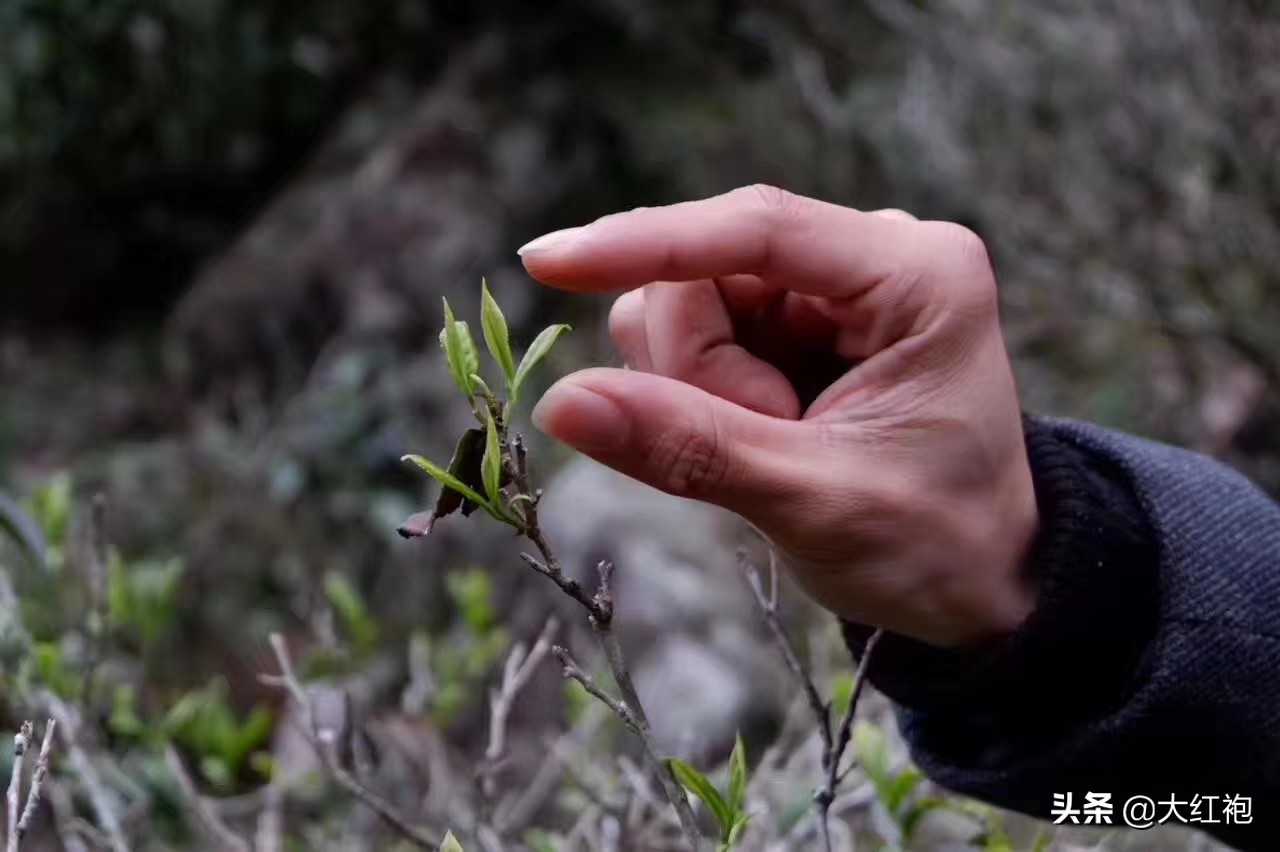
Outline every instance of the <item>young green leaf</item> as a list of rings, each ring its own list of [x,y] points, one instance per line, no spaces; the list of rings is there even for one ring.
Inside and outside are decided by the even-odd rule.
[[[365,603],[359,593],[345,576],[330,570],[325,576],[323,582],[325,593],[348,634],[360,652],[367,653],[376,643],[378,631],[377,621],[371,616]]]
[[[419,455],[407,455],[402,457],[402,461],[410,462],[418,466],[446,487],[452,489],[468,499],[486,509],[491,515],[498,516],[487,499],[465,484],[446,470],[428,459]]]
[[[457,321],[447,299],[442,299],[445,325],[440,334],[440,343],[452,376],[461,389],[470,397],[474,392],[474,385],[470,376],[478,370],[478,355],[466,324]],[[464,340],[471,341],[469,348]]]
[[[464,849],[454,836],[452,831],[448,831],[443,839],[439,848],[438,852],[464,852]]]
[[[481,315],[483,335],[487,346],[492,356],[499,365],[509,387],[514,382],[515,368],[514,358],[510,346],[508,328],[504,315],[490,291],[486,281],[482,279]]]
[[[561,335],[571,330],[570,326],[563,324],[556,324],[548,327],[538,334],[523,357],[517,368],[509,389],[509,397],[512,402],[516,401],[520,391],[532,370],[547,356],[558,340]]]
[[[482,472],[483,486],[490,501],[496,506],[501,504],[501,486],[502,470],[501,447],[498,429],[491,413],[487,415],[486,432],[486,446],[482,464]]]
[[[524,834],[523,841],[535,852],[560,852],[561,848],[558,836],[539,829],[531,829]]]
[[[491,399],[495,396],[492,391],[482,377],[476,373],[471,373],[471,379],[476,389],[484,396]]]
[[[739,733],[729,760],[729,773],[728,804],[731,812],[735,819],[740,815],[742,811],[747,783],[747,771],[745,747]]]
[[[679,783],[703,802],[715,817],[724,834],[732,830],[733,815],[721,794],[702,773],[689,764],[676,758],[668,758],[668,765]]]
[[[480,369],[480,360],[478,348],[467,322],[459,320],[456,324],[460,355],[461,359],[460,371],[474,381]],[[472,384],[473,391],[476,386]]]
[[[923,773],[913,767],[907,767],[889,782],[884,788],[884,804],[891,813],[896,815],[912,794],[924,779]]]

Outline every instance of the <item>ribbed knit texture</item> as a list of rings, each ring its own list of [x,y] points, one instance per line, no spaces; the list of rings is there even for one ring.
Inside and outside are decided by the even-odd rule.
[[[1203,456],[1081,423],[1028,419],[1025,429],[1043,527],[1028,569],[1038,592],[1038,607],[1018,633],[990,647],[943,651],[900,637],[885,637],[871,666],[871,681],[899,705],[900,721],[916,760],[932,779],[947,787],[1034,815],[1047,816],[1055,793],[1111,792],[1117,808],[1129,794],[1153,797],[1242,794],[1253,797],[1253,825],[1202,825],[1224,841],[1245,849],[1280,849],[1280,616],[1280,508],[1239,474]],[[869,631],[860,625],[845,625],[855,656]]]

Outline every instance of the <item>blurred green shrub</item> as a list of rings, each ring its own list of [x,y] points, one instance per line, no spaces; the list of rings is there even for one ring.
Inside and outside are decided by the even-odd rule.
[[[256,707],[242,720],[230,706],[226,681],[216,677],[205,688],[187,693],[167,712],[161,731],[193,754],[202,776],[217,788],[232,789],[246,769],[262,770],[267,768],[266,755],[253,759],[258,750],[268,742],[273,726],[273,714],[265,707]]]

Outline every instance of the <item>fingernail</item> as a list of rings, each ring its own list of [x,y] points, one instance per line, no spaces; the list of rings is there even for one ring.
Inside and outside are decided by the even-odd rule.
[[[582,227],[575,227],[552,232],[539,237],[529,242],[517,250],[517,254],[520,256],[552,249],[561,249],[568,245],[583,229]]]
[[[547,434],[584,452],[605,452],[621,449],[627,442],[630,430],[630,421],[625,411],[610,398],[570,382],[561,382],[550,389],[537,404],[531,414],[534,425]]]

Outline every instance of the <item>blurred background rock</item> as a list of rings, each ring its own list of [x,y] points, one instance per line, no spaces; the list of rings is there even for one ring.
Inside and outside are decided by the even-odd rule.
[[[762,181],[861,208],[890,206],[965,223],[988,239],[1000,276],[1007,334],[1029,411],[1084,417],[1219,454],[1280,494],[1280,9],[1266,1],[1012,2],[993,0],[723,0],[472,2],[448,0],[10,0],[0,4],[0,484],[20,496],[69,471],[78,495],[108,494],[110,538],[123,556],[180,555],[184,566],[158,652],[148,655],[143,682],[157,696],[225,677],[240,708],[253,704],[268,629],[323,636],[334,605],[320,578],[337,575],[355,589],[378,624],[377,654],[391,659],[367,697],[375,709],[408,678],[403,650],[422,631],[444,638],[464,629],[448,569],[493,568],[492,603],[516,636],[535,632],[554,597],[513,564],[514,544],[479,521],[446,523],[427,543],[401,544],[393,529],[430,491],[396,460],[407,450],[443,457],[467,413],[456,404],[435,343],[443,293],[468,317],[476,313],[479,277],[488,275],[521,342],[552,318],[578,329],[554,355],[549,375],[611,358],[601,327],[605,301],[565,298],[530,285],[513,250],[534,235],[628,207],[665,203]],[[775,734],[784,697],[728,556],[739,534],[723,517],[671,503],[576,461],[548,486],[550,513],[569,562],[585,570],[601,555],[619,559],[628,642],[652,658],[638,666],[645,691],[690,698],[712,673],[726,715],[691,700],[658,700],[686,714],[662,730],[722,750],[736,728]],[[483,737],[484,714],[471,705],[443,725],[462,747]],[[534,444],[544,482],[565,459],[557,448]]]

